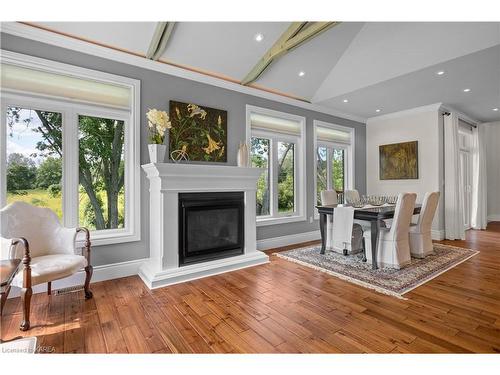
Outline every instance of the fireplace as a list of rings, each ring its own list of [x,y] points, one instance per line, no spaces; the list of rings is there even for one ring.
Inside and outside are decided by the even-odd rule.
[[[262,170],[258,168],[248,168],[225,165],[158,163],[142,165],[149,181],[150,197],[149,259],[140,266],[139,275],[146,285],[152,289],[244,268],[269,263],[269,257],[257,249],[256,232],[256,185]],[[210,224],[205,226],[207,220]],[[204,230],[199,229],[204,226]]]
[[[205,193],[179,193],[179,266],[182,266],[240,255],[244,254],[244,192],[207,192]]]

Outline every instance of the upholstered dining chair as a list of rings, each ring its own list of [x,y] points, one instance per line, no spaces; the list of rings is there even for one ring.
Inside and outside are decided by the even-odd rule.
[[[360,196],[358,191],[356,190],[345,190],[344,193],[344,201],[345,203],[349,203],[360,200]]]
[[[433,248],[431,230],[432,223],[439,202],[440,192],[427,192],[424,197],[420,213],[416,224],[412,224],[409,229],[409,240],[411,255],[418,258],[423,258],[433,252]]]
[[[11,285],[22,288],[21,293],[23,308],[23,319],[19,329],[24,331],[30,329],[30,305],[33,286],[44,283],[48,284],[47,292],[51,295],[51,282],[72,275],[83,268],[86,274],[85,278],[84,289],[86,299],[92,298],[90,285],[93,269],[90,263],[90,236],[87,228],[66,228],[61,225],[57,216],[52,210],[33,206],[23,202],[14,202],[0,210],[0,239],[2,243],[2,260],[6,257],[11,258],[22,259],[22,271],[15,276]],[[75,241],[78,233],[83,233],[85,237],[83,255],[78,255]]]
[[[403,193],[399,194],[392,223],[390,227],[380,227],[377,256],[377,264],[383,267],[401,268],[410,263],[411,259],[409,243],[409,230],[411,221],[413,214],[416,198],[416,193]],[[371,249],[371,230],[365,230],[364,234],[365,238],[366,254],[367,260],[371,261],[372,256]]]
[[[321,205],[332,205],[338,203],[338,196],[336,190],[323,190],[320,195],[321,199]],[[333,248],[333,240],[332,236],[333,232],[333,215],[328,215],[327,226],[326,230],[327,234],[326,239],[326,244],[327,248]]]

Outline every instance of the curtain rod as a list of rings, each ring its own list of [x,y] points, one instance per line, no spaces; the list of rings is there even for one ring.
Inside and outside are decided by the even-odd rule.
[[[474,128],[477,128],[477,125],[473,124],[470,123],[463,119],[459,118],[459,120],[470,126]],[[452,113],[448,112],[443,112],[442,115],[444,116],[448,116]]]

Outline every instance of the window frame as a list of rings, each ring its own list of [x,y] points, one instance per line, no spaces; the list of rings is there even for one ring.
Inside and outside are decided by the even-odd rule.
[[[257,227],[291,222],[306,221],[306,176],[305,172],[306,158],[306,138],[305,125],[306,121],[305,117],[295,115],[270,109],[247,105],[246,108],[246,136],[247,144],[251,145],[251,138],[253,137],[269,139],[270,143],[269,162],[269,169],[270,209],[270,214],[263,216],[256,216]],[[279,213],[278,204],[278,142],[294,143],[294,211],[291,213]],[[251,125],[251,114],[253,113],[295,121],[299,123],[300,131],[300,135],[294,135],[275,132],[268,130],[256,129],[252,130]]]
[[[126,172],[125,181],[125,224],[124,228],[91,231],[91,244],[95,246],[137,241],[141,239],[140,213],[140,81],[133,79],[34,57],[2,50],[2,63],[21,66],[53,73],[69,75],[79,78],[120,85],[130,89],[131,99],[130,108],[102,105],[22,91],[2,89],[0,96],[1,107],[0,150],[0,176],[6,176],[6,154],[7,136],[6,110],[10,106],[17,106],[26,108],[57,112],[62,113],[63,165],[62,192],[63,222],[64,227],[79,227],[78,209],[78,188],[79,182],[78,149],[79,145],[78,134],[78,115],[86,115],[100,117],[111,118],[124,121],[125,129],[124,159]],[[1,178],[0,187],[0,207],[4,207],[6,203],[6,178]]]
[[[355,185],[355,129],[353,128],[317,120],[313,120],[313,133],[314,139],[313,143],[314,167],[314,186],[313,207],[316,207],[317,203],[317,197],[317,147],[327,147],[327,185],[332,183],[331,178],[332,154],[331,149],[344,149],[344,190],[352,190]],[[350,143],[344,142],[322,141],[318,140],[317,133],[317,127],[323,127],[350,133]],[[319,215],[316,209],[314,209],[314,219],[319,220]]]

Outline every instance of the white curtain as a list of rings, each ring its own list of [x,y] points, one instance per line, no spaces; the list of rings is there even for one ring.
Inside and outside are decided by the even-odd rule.
[[[456,113],[452,113],[444,117],[444,159],[445,185],[444,189],[445,215],[445,238],[450,240],[461,239],[465,239],[464,219],[463,215],[464,199],[463,187],[460,181],[461,170],[460,163],[459,128],[458,117]]]
[[[486,229],[487,223],[487,185],[486,162],[486,130],[484,126],[479,125],[473,130],[472,139],[472,171],[473,175],[472,182],[472,204],[471,208],[472,212],[471,224],[474,229]]]

